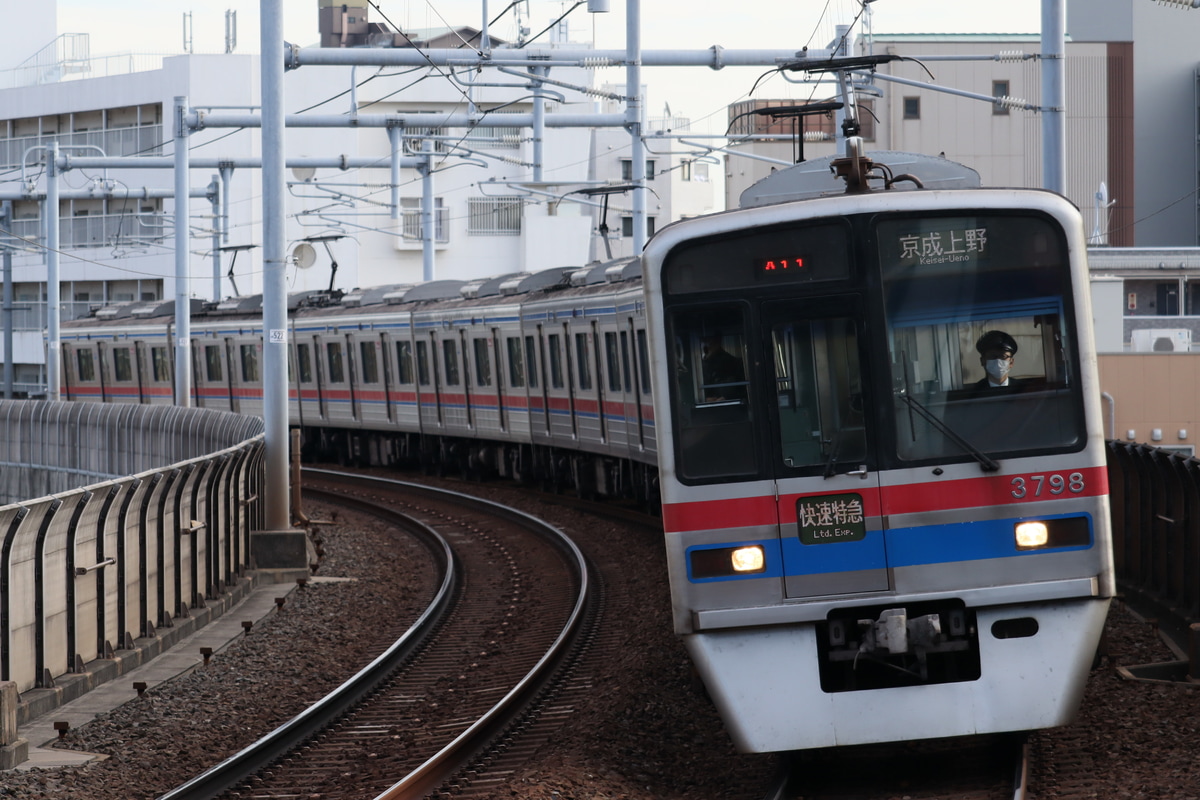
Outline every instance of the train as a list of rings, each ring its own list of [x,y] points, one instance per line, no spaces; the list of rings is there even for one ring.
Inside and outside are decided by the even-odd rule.
[[[370,464],[415,463],[430,469],[501,475],[592,495],[652,503],[661,509],[674,626],[738,750],[770,752],[1031,730],[1067,724],[1079,708],[1115,589],[1104,444],[1082,221],[1078,210],[1061,196],[1041,190],[980,188],[974,171],[940,159],[886,151],[868,158],[854,139],[845,156],[783,169],[746,191],[739,208],[674,223],[657,231],[638,258],[474,281],[382,287],[343,294],[301,293],[289,298],[290,413],[310,456]],[[63,324],[63,398],[107,402],[170,402],[173,306],[145,304]],[[193,404],[260,413],[261,311],[254,297],[197,309],[192,322]]]

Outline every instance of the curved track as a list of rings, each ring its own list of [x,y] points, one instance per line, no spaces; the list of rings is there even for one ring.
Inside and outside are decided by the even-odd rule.
[[[307,469],[305,490],[407,526],[425,527],[424,538],[439,541],[446,573],[432,605],[388,650],[332,694],[301,715],[213,769],[164,796],[176,800],[216,796],[233,786],[236,797],[419,797],[440,785],[460,766],[500,737],[537,695],[564,660],[588,618],[589,578],[582,554],[562,533],[535,518],[478,498],[403,482]]]

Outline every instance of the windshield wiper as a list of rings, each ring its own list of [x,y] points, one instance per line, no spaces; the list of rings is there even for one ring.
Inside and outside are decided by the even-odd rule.
[[[840,450],[842,435],[842,430],[840,427],[834,434],[833,438],[830,444],[830,451],[825,463],[823,476],[824,480],[833,477],[836,473],[837,460]]]
[[[999,467],[998,463],[976,447],[935,416],[931,411],[914,398],[910,396],[906,390],[896,390],[895,395],[903,400],[911,410],[915,411],[931,425],[978,461],[983,471],[997,471]]]

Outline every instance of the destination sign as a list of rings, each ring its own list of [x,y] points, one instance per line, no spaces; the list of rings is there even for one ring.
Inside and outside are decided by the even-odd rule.
[[[796,505],[799,537],[803,544],[810,545],[863,540],[867,536],[862,497],[857,493],[834,494],[799,498]]]

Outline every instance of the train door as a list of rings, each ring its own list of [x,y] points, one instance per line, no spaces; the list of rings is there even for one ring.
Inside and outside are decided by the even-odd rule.
[[[448,377],[452,372],[458,372],[457,367],[451,368],[452,354],[452,349],[461,352],[461,377],[463,389],[463,403],[466,428],[470,429],[476,427],[476,414],[472,406],[472,380],[470,350],[468,343],[467,328],[458,330],[457,344],[445,351]],[[446,341],[451,343],[449,336]]]
[[[419,395],[419,403],[432,405],[431,423],[439,427],[444,425],[442,394],[442,380],[438,357],[438,339],[435,332],[431,330],[428,334],[428,340],[420,339],[416,342],[419,382],[421,386],[430,387],[431,391]]]
[[[392,365],[395,354],[392,347],[392,336],[386,331],[379,334],[379,353],[381,362],[382,396],[384,407],[383,419],[392,424],[395,418],[393,402],[395,389],[395,370]]]
[[[134,368],[137,384],[137,391],[138,403],[144,404],[149,402],[146,384],[146,375],[149,367],[147,363],[148,357],[145,351],[147,346],[144,342],[139,341],[135,341],[133,345],[134,359]]]
[[[315,393],[317,417],[323,420],[328,418],[329,414],[327,391],[327,382],[324,369],[324,355],[322,351],[322,334],[317,334],[312,337],[311,349],[312,353],[313,378],[316,385]]]
[[[494,363],[494,383],[497,415],[496,428],[501,433],[508,431],[505,403],[505,376],[504,369],[505,365],[504,356],[499,329],[494,327],[490,329],[490,334],[485,347],[485,353],[490,349]]]
[[[540,377],[540,391],[535,393],[531,391],[531,415],[530,419],[532,435],[536,438],[537,434],[543,431],[547,437],[552,434],[549,390],[551,383],[551,378],[547,364],[547,341],[543,326],[539,324],[534,342],[536,347],[534,358],[531,362],[531,373],[536,374]]]
[[[237,363],[234,355],[235,351],[235,345],[232,337],[225,337],[223,343],[226,383],[228,392],[230,411],[240,414],[241,408],[241,398],[239,392],[239,384],[236,367]]]
[[[879,481],[872,452],[873,443],[864,401],[865,346],[861,297],[838,297],[770,302],[763,305],[762,323],[765,377],[773,388],[767,407],[773,446],[767,450],[777,462],[774,466],[786,596],[795,597],[887,590],[889,585],[881,510]]]
[[[110,396],[109,387],[111,379],[109,370],[110,368],[108,353],[108,344],[104,341],[97,341],[97,368],[100,391],[101,402],[111,402],[115,399]]]
[[[625,389],[625,415],[627,431],[631,432],[629,444],[632,450],[642,450],[645,446],[645,433],[643,412],[640,400],[641,386],[639,371],[636,367],[636,351],[631,349],[631,342],[635,341],[636,332],[634,320],[631,316],[626,320],[627,324],[619,333],[622,370]],[[636,424],[636,431],[631,428],[632,424]]]
[[[350,408],[350,420],[362,420],[362,389],[361,364],[354,350],[354,337],[351,332],[343,336],[344,342],[346,367],[343,368],[342,376],[346,382],[347,401]],[[334,351],[330,351],[329,357],[330,371],[334,368],[334,363],[337,358]]]
[[[601,339],[598,321],[593,320],[589,332],[583,341],[590,337],[591,341],[590,354],[594,360],[595,366],[595,380],[597,415],[599,441],[607,444],[609,437],[609,427],[606,415],[606,398],[603,367],[603,360],[600,350],[600,343]],[[582,361],[587,361],[587,354],[581,352],[580,357]]]

